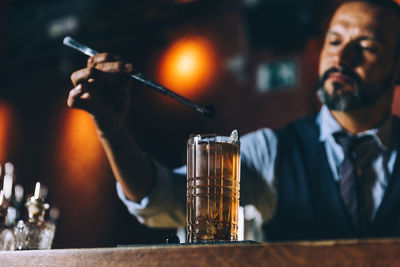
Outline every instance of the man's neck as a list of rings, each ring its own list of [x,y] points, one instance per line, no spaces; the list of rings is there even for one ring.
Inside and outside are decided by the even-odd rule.
[[[348,112],[336,111],[332,110],[330,111],[332,115],[339,124],[347,131],[352,134],[356,134],[370,129],[375,128],[381,124],[391,113],[391,106],[392,105],[388,104],[392,102],[387,99],[382,99],[372,106]]]

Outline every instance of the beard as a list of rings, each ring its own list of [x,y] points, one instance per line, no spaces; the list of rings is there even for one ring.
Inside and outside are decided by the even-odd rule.
[[[321,102],[331,110],[347,112],[352,111],[374,105],[382,96],[385,93],[389,90],[391,83],[390,75],[376,86],[367,86],[355,72],[346,67],[339,69],[334,67],[327,70],[318,81],[318,87],[317,94]],[[346,76],[350,82],[354,84],[355,90],[353,91],[345,91],[342,89],[346,86],[338,82],[333,82],[333,91],[330,95],[324,87],[325,82],[331,73],[340,73]]]

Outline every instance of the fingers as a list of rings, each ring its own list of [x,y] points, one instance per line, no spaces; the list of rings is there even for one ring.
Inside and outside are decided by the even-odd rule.
[[[79,99],[88,99],[90,98],[90,94],[87,90],[82,84],[77,85],[77,86],[70,90],[67,102],[67,105],[70,107],[76,107],[77,101]]]
[[[78,108],[86,110],[90,112],[90,107],[92,104],[92,96],[90,91],[89,90],[89,85],[86,85],[80,84],[70,90],[69,95],[67,101],[67,106],[73,108]]]
[[[113,74],[119,74],[123,73],[128,74],[133,72],[133,65],[129,63],[117,62],[104,62],[102,63],[98,63],[94,65],[96,67],[89,67],[76,71],[71,75],[71,80],[75,87],[76,86],[81,83],[86,83],[88,79],[95,79],[99,81],[103,81],[106,78],[107,74],[112,74],[108,76],[113,76]]]
[[[69,107],[75,107],[76,98],[77,100],[83,93],[82,89],[82,85],[81,84],[77,85],[77,86],[70,90],[69,95],[67,101],[68,108]]]
[[[74,85],[74,88],[70,90],[67,102],[68,107],[81,108],[93,114],[97,113],[102,109],[106,108],[118,113],[119,115],[121,112],[121,108],[125,108],[127,105],[127,100],[119,97],[125,96],[130,86],[130,80],[128,74],[133,72],[133,65],[129,63],[125,63],[120,61],[119,57],[108,53],[101,53],[89,58],[87,67],[74,72],[71,76],[71,80]]]
[[[119,61],[121,60],[119,56],[110,54],[111,53],[100,53],[88,58],[87,67],[94,67],[95,64],[106,62]]]
[[[94,68],[99,70],[103,72],[115,74],[122,73],[130,74],[133,70],[133,65],[129,63],[119,62],[101,62],[103,63],[99,63],[95,64]]]
[[[97,69],[89,67],[89,68],[82,69],[77,71],[73,72],[71,76],[71,80],[74,85],[75,86],[79,85],[77,84],[87,83],[89,79],[101,81],[103,81],[105,77],[104,78],[104,74],[103,74]]]
[[[95,68],[105,72],[116,73],[131,73],[133,70],[133,65],[129,63],[122,62],[119,56],[110,54],[111,53],[101,53],[93,56],[88,59],[87,67],[90,68]]]

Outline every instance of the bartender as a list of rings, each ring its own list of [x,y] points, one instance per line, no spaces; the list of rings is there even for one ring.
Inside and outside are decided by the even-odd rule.
[[[400,169],[399,152],[400,120],[391,114],[391,108],[395,86],[399,81],[400,25],[400,6],[392,0],[355,0],[342,3],[332,17],[320,56],[318,95],[323,105],[318,113],[290,124],[281,130],[261,129],[241,137],[241,205],[253,204],[262,215],[266,240],[292,240],[400,236]],[[129,104],[129,75],[133,70],[132,64],[123,62],[116,56],[106,53],[101,53],[89,58],[86,68],[73,72],[71,79],[75,87],[70,91],[67,103],[69,107],[84,109],[91,115],[96,124],[99,138],[104,148],[117,182],[118,194],[129,210],[141,222],[153,227],[177,227],[185,225],[186,187],[185,168],[169,170],[142,151],[125,126],[124,120]]]

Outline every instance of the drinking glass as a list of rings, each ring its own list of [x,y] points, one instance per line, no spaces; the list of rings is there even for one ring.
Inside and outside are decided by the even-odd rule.
[[[208,135],[191,135],[187,143],[187,243],[230,241],[237,241],[239,197],[240,181],[240,143],[236,129],[230,137],[226,136]]]

